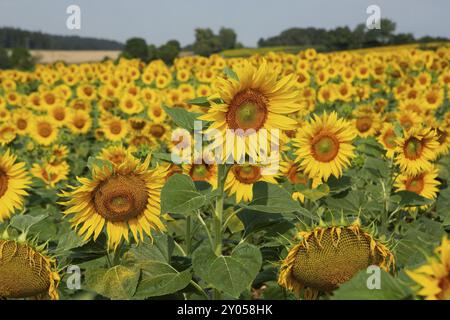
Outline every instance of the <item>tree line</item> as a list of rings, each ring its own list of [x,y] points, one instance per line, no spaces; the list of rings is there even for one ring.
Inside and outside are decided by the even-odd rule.
[[[279,35],[267,38],[268,39],[261,38],[258,42],[258,47],[285,46],[311,46],[321,51],[330,51],[354,49],[380,46],[387,45],[395,45],[421,42],[448,41],[449,39],[442,37],[431,37],[427,36],[416,39],[412,33],[396,33],[396,23],[388,19],[381,19],[380,23],[381,29],[368,29],[365,24],[358,24],[353,30],[348,27],[338,27],[329,30],[321,28],[316,28],[312,27],[306,28],[291,28],[281,32]]]
[[[32,50],[38,49],[43,50],[120,50],[123,48],[123,44],[117,41],[100,39],[87,37],[52,35],[40,32],[35,32],[23,30],[16,28],[4,27],[0,29],[0,47],[7,48],[13,48],[20,47]]]

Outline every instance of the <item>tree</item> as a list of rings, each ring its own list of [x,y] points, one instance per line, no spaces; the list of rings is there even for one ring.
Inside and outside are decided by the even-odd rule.
[[[127,40],[123,51],[123,55],[127,58],[136,58],[140,59],[145,62],[148,61],[148,48],[145,40],[141,38],[132,38]]]
[[[197,55],[207,56],[213,53],[219,52],[221,48],[219,38],[214,34],[212,30],[208,28],[204,29],[198,27],[195,31],[195,41],[193,45],[193,49],[194,53],[199,54]]]
[[[237,39],[237,35],[235,31],[234,30],[230,28],[226,28],[222,27],[219,32],[219,33],[218,37],[220,42],[221,50],[225,50],[234,49],[236,46]]]
[[[11,68],[11,65],[10,58],[9,58],[7,50],[3,48],[0,48],[0,69],[6,69]]]
[[[13,48],[12,51],[10,59],[11,65],[15,68],[26,70],[28,70],[32,68],[34,63],[33,59],[30,53],[27,49],[23,48]]]
[[[181,47],[180,43],[176,40],[170,40],[165,44],[160,47],[157,52],[157,54],[158,58],[162,59],[166,64],[172,64],[174,60],[178,55],[181,49]]]

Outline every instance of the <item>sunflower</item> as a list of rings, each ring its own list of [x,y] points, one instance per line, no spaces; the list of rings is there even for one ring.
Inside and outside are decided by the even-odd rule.
[[[446,155],[449,153],[450,143],[450,128],[446,127],[442,125],[439,125],[435,128],[436,132],[437,140],[439,144],[435,152],[437,157],[441,156]]]
[[[296,128],[297,122],[285,115],[301,110],[301,106],[298,102],[299,93],[296,89],[296,78],[294,74],[278,79],[278,75],[264,60],[259,68],[255,68],[248,62],[243,62],[242,67],[235,68],[238,80],[230,77],[225,77],[218,80],[218,93],[223,103],[213,103],[207,114],[200,116],[199,119],[213,122],[208,130],[218,129],[225,138],[225,130],[230,129],[244,131],[244,132],[235,131],[231,136],[231,140],[238,136],[249,136],[262,129],[272,129],[291,130]],[[234,159],[240,159],[242,154],[234,154]],[[229,158],[232,150],[228,150],[225,159]]]
[[[119,141],[123,139],[127,135],[128,131],[127,125],[126,121],[125,121],[118,117],[112,116],[110,116],[100,121],[100,126],[103,131],[106,138],[111,141]]]
[[[371,265],[377,265],[388,272],[394,265],[394,256],[384,244],[374,239],[372,234],[360,228],[359,223],[355,223],[349,226],[317,227],[311,230],[303,231],[298,234],[300,242],[292,247],[282,263],[278,280],[279,284],[287,289],[293,291],[299,298],[303,293],[305,298],[314,299],[320,292],[329,293],[354,276],[357,272],[366,268]]]
[[[439,191],[438,187],[441,183],[437,180],[439,172],[437,168],[433,167],[431,169],[412,175],[400,174],[396,179],[394,185],[397,191],[404,190],[410,191],[415,193],[427,199],[434,200],[437,196],[438,191]],[[428,206],[422,206],[421,209],[426,209]],[[414,210],[417,208],[411,208]]]
[[[16,127],[10,124],[2,124],[4,125],[0,125],[0,145],[6,145],[12,142],[16,137]]]
[[[35,177],[45,182],[49,186],[53,188],[55,187],[57,183],[63,180],[66,180],[68,176],[68,164],[50,167],[48,164],[39,164],[35,163],[31,168],[30,173]]]
[[[225,181],[225,187],[224,189],[230,196],[234,194],[236,195],[236,201],[238,204],[242,200],[247,202],[253,200],[253,185],[259,181],[263,181],[274,184],[277,184],[276,175],[263,174],[263,167],[259,165],[249,164],[235,164],[231,166]]]
[[[31,116],[32,116],[31,112],[26,109],[19,109],[14,112],[13,117],[13,124],[15,125],[17,133],[20,135],[24,135],[28,133],[28,131],[30,123]]]
[[[31,180],[26,171],[24,162],[16,162],[16,156],[11,154],[8,149],[4,154],[0,155],[0,222],[2,222],[6,219],[8,219],[15,210],[23,207],[23,197],[29,195],[25,190],[31,185]]]
[[[299,164],[292,160],[288,160],[280,163],[280,171],[287,179],[290,183],[294,185],[299,184],[303,185],[307,187],[315,188],[321,183],[321,179],[311,179],[300,169]],[[305,197],[302,193],[298,191],[293,191],[292,198],[301,202],[303,204]]]
[[[119,107],[123,113],[130,114],[130,115],[139,113],[143,111],[144,107],[142,103],[134,96],[130,94],[125,94],[120,100]]]
[[[444,236],[440,246],[435,249],[436,257],[430,257],[428,263],[414,270],[406,270],[407,275],[421,287],[417,292],[418,295],[423,297],[428,300],[450,300],[450,242],[446,235]]]
[[[115,166],[120,166],[127,158],[131,156],[129,150],[128,150],[124,147],[121,145],[114,145],[103,149],[98,157],[100,159],[105,160],[110,162]]]
[[[33,139],[38,143],[42,145],[47,146],[53,143],[58,137],[58,129],[47,117],[43,116],[38,116],[40,117],[36,117],[32,123],[30,134]]]
[[[49,115],[51,120],[53,121],[55,125],[60,127],[64,125],[67,121],[69,113],[69,109],[62,105],[55,105],[51,107],[50,107],[48,111],[48,115]]]
[[[72,133],[77,135],[81,134],[85,134],[91,129],[92,125],[92,120],[89,114],[89,112],[81,110],[74,110],[70,115],[67,124]]]
[[[87,239],[91,238],[95,241],[104,228],[108,236],[108,248],[116,250],[123,237],[128,243],[130,229],[134,239],[138,243],[144,239],[144,233],[151,237],[151,230],[164,230],[165,228],[160,219],[160,193],[169,169],[161,166],[148,170],[150,158],[146,159],[144,163],[140,163],[138,159],[128,156],[121,165],[111,167],[105,166],[101,167],[94,165],[92,172],[92,179],[84,178],[78,178],[82,185],[69,192],[63,192],[61,195],[70,199],[62,203],[68,207],[63,213],[67,215],[73,215],[71,222],[74,229],[81,225],[77,233]]]
[[[205,159],[207,156],[205,152],[203,157],[199,156],[191,163],[185,164],[182,166],[184,174],[189,175],[193,181],[204,181],[209,183],[212,187],[212,189],[217,189],[217,165],[212,161],[215,160],[211,157]]]
[[[386,151],[386,157],[391,158],[393,158],[397,146],[396,141],[397,137],[393,125],[389,123],[384,123],[383,128],[380,134],[377,138],[378,142],[383,146]]]
[[[32,298],[44,299],[49,298],[56,301],[59,297],[57,289],[60,279],[56,266],[56,261],[46,253],[43,246],[37,248],[32,244],[15,240],[4,239],[0,239],[0,298],[8,299],[9,298],[15,299]]]
[[[297,161],[300,161],[300,168],[311,178],[318,178],[327,181],[331,174],[338,178],[342,175],[343,169],[350,164],[350,159],[354,157],[354,147],[351,142],[355,138],[356,134],[351,124],[343,119],[338,119],[337,114],[333,112],[329,114],[325,113],[320,116],[315,115],[309,124],[307,122],[300,132],[295,142],[298,147],[297,153]]]
[[[379,130],[380,128],[380,122],[379,118],[376,114],[370,113],[365,113],[367,114],[360,115],[356,117],[353,121],[354,126],[357,132],[360,137],[366,137],[375,136]]]
[[[167,116],[164,110],[162,109],[160,105],[150,105],[148,109],[147,114],[151,121],[155,123],[163,123]]]
[[[397,155],[395,159],[396,164],[400,166],[400,168],[405,174],[412,175],[418,174],[422,171],[429,170],[432,166],[431,161],[436,157],[435,152],[439,145],[434,131],[428,128],[412,128],[408,131],[404,132],[404,137],[399,137],[395,140],[397,145],[396,150]]]

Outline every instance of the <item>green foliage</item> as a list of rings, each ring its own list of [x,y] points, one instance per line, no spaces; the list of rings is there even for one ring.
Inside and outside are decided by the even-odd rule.
[[[218,256],[207,246],[203,246],[196,250],[193,255],[193,263],[194,271],[205,281],[215,288],[220,290],[237,299],[243,291],[249,287],[261,267],[262,261],[262,257],[258,248],[250,244],[245,243],[241,243],[234,248],[230,256],[226,256],[222,255]]]
[[[131,59],[137,58],[142,60],[143,61],[147,61],[148,59],[148,48],[145,40],[141,38],[131,38],[126,41],[126,42],[122,53],[124,57]]]

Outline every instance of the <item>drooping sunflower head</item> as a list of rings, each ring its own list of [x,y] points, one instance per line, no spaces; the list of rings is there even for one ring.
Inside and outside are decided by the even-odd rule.
[[[299,233],[300,242],[292,247],[282,264],[278,281],[280,285],[293,292],[299,297],[303,293],[306,298],[315,298],[320,292],[329,293],[354,276],[357,272],[366,268],[371,265],[376,265],[387,271],[394,267],[394,256],[386,246],[377,240],[368,232],[361,229],[358,224],[342,227],[317,227],[311,230]]]
[[[337,114],[334,112],[319,116],[315,115],[311,122],[306,124],[296,140],[298,148],[296,152],[297,156],[297,161],[300,161],[301,167],[310,178],[318,178],[326,181],[332,174],[336,177],[340,177],[344,168],[350,164],[350,160],[354,155],[354,148],[352,141],[356,135],[355,131],[351,124],[343,119],[338,119]]]
[[[92,172],[92,179],[84,178],[78,178],[82,185],[70,192],[63,192],[62,196],[69,198],[64,204],[68,207],[64,213],[73,216],[71,221],[74,228],[81,225],[77,232],[87,240],[92,237],[95,241],[105,227],[108,237],[108,247],[115,249],[123,239],[129,242],[129,230],[136,242],[143,241],[144,233],[150,236],[151,230],[164,230],[165,228],[160,219],[160,203],[159,196],[169,168],[159,166],[154,169],[149,169],[149,156],[144,163],[128,154],[119,165],[115,165],[99,167],[94,165]]]
[[[30,243],[16,240],[4,239],[0,239],[0,298],[9,298],[16,299],[21,298],[58,299],[59,295],[57,289],[60,279],[56,266],[56,261],[45,252],[44,247],[37,247]]]

